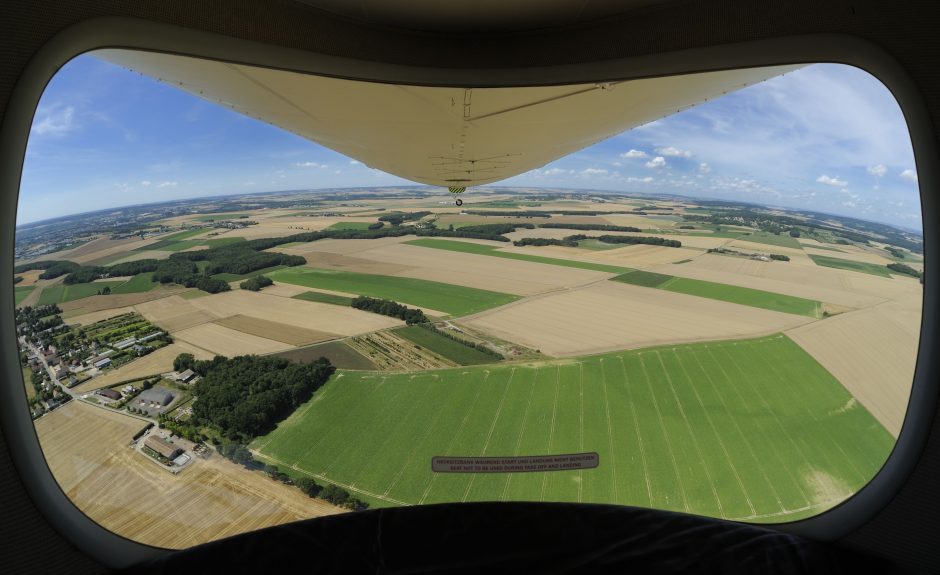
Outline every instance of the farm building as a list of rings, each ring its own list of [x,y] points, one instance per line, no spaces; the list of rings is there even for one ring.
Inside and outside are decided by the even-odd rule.
[[[100,369],[108,366],[112,363],[110,358],[103,358],[98,360],[93,363],[93,366]]]
[[[130,337],[112,344],[113,347],[118,350],[122,350],[127,348],[137,343],[137,339],[134,337]]]
[[[115,390],[111,389],[102,389],[95,392],[99,395],[108,399],[114,400],[118,400],[122,397],[121,393]]]
[[[195,377],[195,373],[190,369],[188,369],[178,374],[177,379],[182,382],[187,383],[191,381]]]
[[[60,369],[56,371],[56,378],[57,380],[61,380],[67,377],[69,374],[68,370],[64,368],[60,368]]]
[[[157,436],[153,435],[148,437],[144,445],[160,455],[168,459],[174,459],[182,453],[182,449]]]
[[[161,408],[166,406],[171,403],[174,398],[173,394],[167,390],[158,388],[145,390],[138,396],[139,404],[153,408]]]

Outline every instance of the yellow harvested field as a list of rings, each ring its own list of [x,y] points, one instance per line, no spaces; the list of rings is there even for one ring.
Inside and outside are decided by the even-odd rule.
[[[521,260],[514,260],[483,255],[457,252],[404,244],[381,246],[357,255],[362,258],[367,257],[375,261],[403,265],[406,269],[393,275],[440,282],[519,295],[531,295],[580,285],[612,277],[608,273],[549,265]],[[545,251],[542,255],[551,255]]]
[[[50,260],[68,260],[80,263],[84,263],[134,249],[150,242],[150,240],[143,240],[132,238],[117,240],[102,237],[91,241],[76,248],[47,254],[37,259]]]
[[[29,286],[34,285],[37,281],[39,277],[43,272],[43,270],[31,270],[27,271],[14,274],[15,276],[22,277],[22,281],[16,284],[16,286]]]
[[[382,275],[395,275],[413,268],[415,266],[404,265],[376,258],[371,259],[327,252],[320,252],[312,251],[305,254],[307,261],[306,265],[310,267]],[[365,254],[372,253],[369,249]]]
[[[191,353],[198,359],[211,359],[215,355],[208,351],[181,341],[177,341],[140,358],[134,360],[116,369],[111,370],[73,388],[74,392],[82,393],[108,386],[131,379],[173,371],[173,360],[181,353]]]
[[[733,240],[726,246],[731,249],[735,249],[747,252],[784,254],[791,256],[805,253],[803,249],[799,248],[793,248],[743,240]],[[828,255],[835,255],[835,252],[829,252]]]
[[[268,295],[272,295],[289,298],[304,292],[309,291],[309,288],[285,283],[278,282],[273,285],[263,288],[263,292]]]
[[[105,296],[92,296],[59,304],[60,308],[66,312],[72,311],[76,313],[88,313],[115,308],[130,306],[171,296],[187,290],[181,286],[159,286],[147,292],[123,294],[113,294]]]
[[[460,322],[498,337],[537,349],[549,355],[563,357],[665,344],[756,336],[784,330],[813,321],[809,318],[676,293],[613,282],[600,282],[581,289],[565,291],[525,300],[482,313]]]
[[[909,282],[850,271],[814,266],[795,265],[791,262],[762,262],[748,259],[711,254],[706,254],[682,265],[651,266],[648,271],[746,287],[811,299],[853,308],[867,307],[912,292],[920,287]]]
[[[904,420],[916,363],[921,319],[921,298],[915,294],[896,301],[886,303],[867,309],[850,312],[790,330],[786,333],[830,372],[870,411],[887,430],[897,437]]]
[[[127,313],[135,311],[135,307],[127,306],[86,313],[72,314],[63,313],[62,316],[66,323],[70,325],[76,324],[81,325],[88,325]]]
[[[174,295],[163,299],[143,303],[135,306],[137,311],[147,319],[156,325],[172,333],[173,332],[192,327],[213,321],[220,317],[194,305],[191,300],[187,300],[178,295]]]
[[[244,290],[232,291],[192,300],[187,302],[198,308],[207,311],[218,318],[223,318],[238,314],[265,319],[271,321],[318,331],[347,335],[354,335],[402,325],[401,321],[388,317],[347,307],[287,298],[260,292],[252,292]]]
[[[236,465],[214,454],[208,459],[198,458],[178,475],[171,474],[146,456],[132,449],[129,444],[134,434],[145,425],[143,421],[80,402],[74,401],[36,421],[36,429],[46,459],[58,484],[80,510],[102,526],[120,535],[145,544],[166,548],[182,548],[252,530],[307,518],[344,512],[322,500],[310,498],[298,490]]]
[[[293,348],[295,346],[234,330],[215,323],[208,323],[185,329],[172,334],[176,341],[187,343],[214,353],[230,357],[239,355],[258,354],[269,354]]]
[[[277,341],[297,346],[307,345],[338,338],[338,334],[313,330],[297,326],[275,322],[256,317],[246,316],[241,314],[215,321],[216,324],[242,332]]]

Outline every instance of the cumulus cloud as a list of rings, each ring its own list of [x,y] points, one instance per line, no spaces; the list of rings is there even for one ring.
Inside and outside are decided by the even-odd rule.
[[[151,185],[151,181],[147,180],[144,180],[140,182],[141,187],[142,186],[147,187]]]
[[[692,156],[691,152],[687,150],[683,150],[670,146],[669,147],[657,148],[657,152],[664,156],[671,157],[683,157],[687,158]]]
[[[843,187],[849,184],[848,182],[843,180],[839,180],[838,177],[830,177],[824,174],[818,177],[816,181],[823,184],[838,187]]]
[[[649,161],[644,165],[648,168],[660,168],[665,166],[666,164],[664,157],[658,156]]]
[[[916,183],[918,182],[918,178],[917,174],[914,170],[910,169],[905,169],[900,173],[900,177],[908,181]]]
[[[562,174],[566,173],[566,170],[559,168],[555,167],[557,168],[551,168],[543,172],[544,175],[553,176]]]
[[[874,176],[879,177],[883,177],[887,172],[886,166],[882,164],[877,165],[868,167],[867,169],[868,173]]]
[[[654,178],[648,176],[646,177],[641,178],[635,177],[631,177],[627,178],[627,181],[633,183],[650,183],[654,181]]]
[[[644,158],[649,157],[647,153],[640,150],[630,149],[629,151],[624,153],[620,154],[620,157],[629,159],[636,158]]]
[[[175,187],[179,184],[175,181],[164,181],[159,183],[155,186],[158,188]]]
[[[55,108],[45,113],[42,119],[33,125],[33,131],[40,136],[48,135],[57,136],[62,136],[71,131],[74,127],[74,107],[69,106],[64,108]]]
[[[349,164],[352,165],[360,165],[361,163],[360,161],[356,160],[350,160]]]
[[[579,173],[582,175],[588,176],[599,175],[603,175],[608,174],[608,170],[604,169],[592,168],[586,168]]]
[[[325,169],[329,167],[328,165],[310,161],[305,162],[299,162],[292,164],[296,167],[307,168],[316,168]]]
[[[701,164],[700,162],[698,169],[699,173],[704,174],[711,172],[711,168],[710,167],[707,163],[703,162]]]

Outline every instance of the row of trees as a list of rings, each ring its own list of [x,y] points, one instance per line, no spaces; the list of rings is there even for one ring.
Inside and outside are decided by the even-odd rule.
[[[383,215],[377,219],[381,222],[387,222],[394,226],[402,225],[401,224],[406,221],[413,221],[418,220],[433,213],[429,211],[419,211],[417,212],[411,212],[407,213],[403,212],[396,212]]]
[[[659,237],[645,236],[625,236],[604,235],[594,238],[604,243],[615,244],[637,244],[658,245],[668,247],[681,247],[682,243],[678,240],[668,239]]]
[[[911,276],[922,279],[922,273],[911,267],[905,264],[899,263],[890,263],[885,266],[895,272]]]
[[[540,224],[539,227],[544,228],[564,229],[587,230],[608,231],[631,232],[642,232],[640,228],[629,226],[623,226],[599,224],[577,224],[548,223],[544,224]]]
[[[579,242],[568,238],[562,239],[540,238],[534,238],[528,237],[512,242],[516,246],[532,246],[539,247],[556,245],[554,246],[577,247]]]
[[[400,319],[406,322],[407,325],[425,323],[429,321],[423,312],[419,309],[409,308],[391,300],[372,298],[364,296],[360,296],[352,300],[350,304],[354,308]]]

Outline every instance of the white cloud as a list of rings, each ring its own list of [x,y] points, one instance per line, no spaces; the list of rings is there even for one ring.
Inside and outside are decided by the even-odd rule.
[[[883,177],[887,172],[886,166],[882,164],[877,165],[868,167],[867,169],[868,173],[874,176],[879,177]]]
[[[649,157],[647,153],[640,150],[632,149],[627,152],[620,154],[620,157],[629,159],[634,158],[644,158]]]
[[[151,185],[151,181],[147,180],[144,180],[140,182],[141,187],[142,186],[147,187]]]
[[[667,164],[665,160],[662,156],[658,156],[649,161],[644,165],[648,168],[659,168],[663,167]]]
[[[627,178],[627,181],[631,183],[650,183],[654,181],[654,178],[653,178],[649,176],[643,178],[631,177]]]
[[[687,150],[683,150],[671,146],[657,149],[657,153],[658,152],[664,156],[671,157],[683,157],[687,158],[692,156],[691,152]]]
[[[836,177],[830,177],[826,174],[819,176],[816,180],[816,182],[832,186],[839,187],[843,187],[848,185],[848,181],[840,180]]]
[[[292,164],[296,167],[307,168],[316,168],[325,169],[329,167],[328,165],[310,161],[305,162],[299,162]]]
[[[918,182],[918,178],[917,174],[914,170],[910,169],[904,169],[900,174],[900,178],[916,183]]]
[[[159,183],[155,186],[158,188],[175,187],[179,184],[175,181],[164,181]]]
[[[45,114],[43,118],[33,126],[33,131],[38,135],[42,136],[47,135],[58,136],[62,136],[71,131],[74,127],[74,107],[70,106],[61,109],[55,108]]]
[[[582,175],[588,176],[599,175],[604,175],[608,174],[608,170],[604,169],[590,168],[586,168],[579,173]]]
[[[351,165],[360,165],[361,163],[360,161],[356,160],[350,160],[349,163]]]
[[[711,170],[710,166],[707,163],[703,162],[699,164],[698,172],[702,174],[706,174],[710,172]]]
[[[558,175],[566,173],[566,170],[559,168],[551,168],[549,169],[544,171],[543,174],[546,175],[551,176]]]

